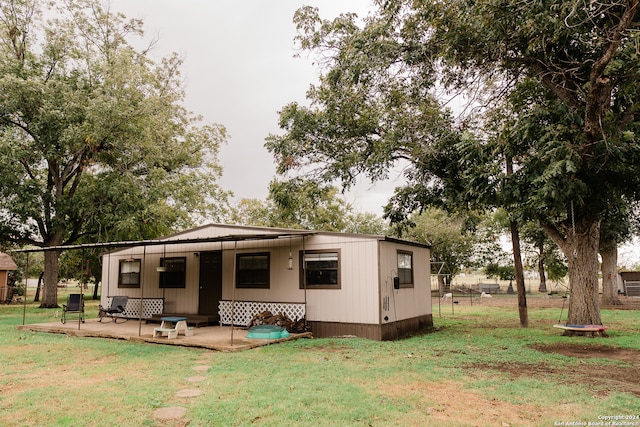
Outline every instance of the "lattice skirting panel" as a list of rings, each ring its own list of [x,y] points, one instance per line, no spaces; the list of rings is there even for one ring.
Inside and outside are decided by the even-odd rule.
[[[150,319],[155,314],[162,314],[163,312],[164,298],[142,298],[142,319]],[[122,317],[137,319],[140,318],[140,298],[129,298]],[[108,297],[108,306],[111,307],[112,297]]]
[[[234,326],[247,326],[255,315],[268,310],[275,315],[281,313],[286,315],[293,320],[297,320],[305,317],[306,313],[305,304],[297,303],[262,302],[240,301],[235,301],[235,310],[233,322]],[[232,301],[222,300],[219,305],[220,324],[231,325],[232,321]]]

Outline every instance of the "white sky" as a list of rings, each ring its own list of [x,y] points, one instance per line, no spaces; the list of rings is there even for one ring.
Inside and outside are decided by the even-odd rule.
[[[318,80],[318,71],[313,64],[313,58],[304,54],[299,58],[293,58],[296,53],[294,41],[296,30],[292,20],[295,10],[304,5],[318,6],[322,18],[330,19],[341,13],[352,12],[364,17],[371,6],[371,0],[151,0],[111,0],[111,10],[124,13],[128,18],[141,18],[145,23],[145,39],[160,38],[153,53],[161,58],[171,52],[178,52],[184,59],[183,71],[186,84],[186,107],[191,111],[204,117],[206,122],[224,124],[230,136],[228,144],[221,149],[220,161],[223,168],[222,187],[235,193],[235,201],[244,198],[267,198],[269,182],[275,177],[275,164],[272,157],[264,147],[265,139],[270,133],[282,133],[278,126],[278,111],[287,104],[294,101],[305,103],[305,94],[310,85]],[[344,197],[357,211],[382,214],[381,208],[401,181],[372,185],[365,180]]]

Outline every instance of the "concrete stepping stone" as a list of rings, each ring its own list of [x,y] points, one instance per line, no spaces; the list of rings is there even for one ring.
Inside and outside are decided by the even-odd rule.
[[[170,420],[183,418],[187,411],[187,408],[183,407],[175,406],[177,407],[165,407],[157,409],[153,414],[154,418],[162,420]]]
[[[199,372],[201,372],[206,371],[210,369],[210,366],[208,365],[198,365],[200,366],[195,366],[193,369]]]
[[[202,395],[202,391],[198,389],[185,389],[179,391],[174,395],[177,397],[183,398],[196,397]]]
[[[208,377],[200,376],[192,376],[192,377],[185,378],[187,382],[199,382],[203,381]]]

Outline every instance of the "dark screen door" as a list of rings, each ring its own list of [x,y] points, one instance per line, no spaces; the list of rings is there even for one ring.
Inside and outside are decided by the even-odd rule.
[[[219,302],[222,298],[222,251],[214,251],[212,252],[200,252],[199,296],[199,302],[198,315],[210,315],[217,314]]]

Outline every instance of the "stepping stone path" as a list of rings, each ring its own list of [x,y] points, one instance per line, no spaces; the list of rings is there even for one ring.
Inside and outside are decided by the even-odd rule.
[[[179,419],[183,417],[187,412],[187,408],[183,407],[175,406],[177,407],[166,407],[157,409],[153,414],[154,418],[162,420],[168,420]]]
[[[177,392],[174,396],[182,398],[195,397],[202,395],[202,391],[198,389],[185,389]]]
[[[162,420],[177,420],[183,418],[187,412],[187,408],[180,406],[173,406],[167,407],[160,408],[154,411],[153,416],[155,419]],[[184,389],[176,392],[175,397],[180,398],[190,398],[200,396],[203,392],[199,389]],[[206,360],[202,360],[198,363],[204,363],[193,368],[196,372],[204,372],[209,370],[211,366],[203,364],[209,361]],[[203,381],[207,378],[204,376],[192,376],[185,379],[187,380],[185,381],[193,383]]]

